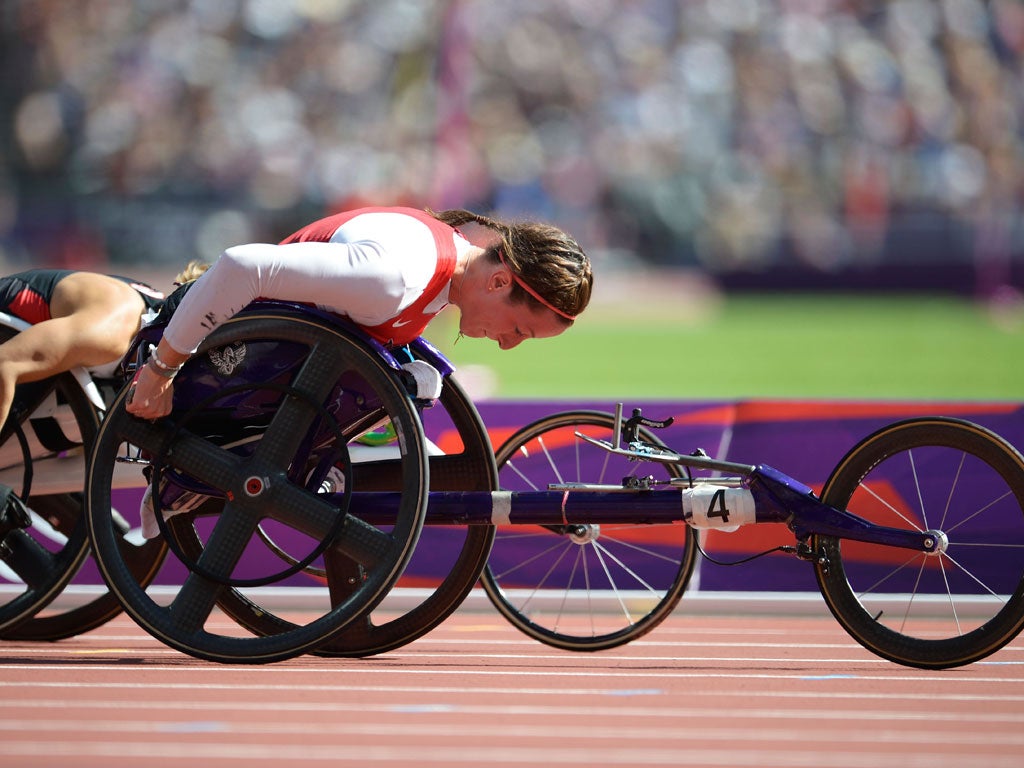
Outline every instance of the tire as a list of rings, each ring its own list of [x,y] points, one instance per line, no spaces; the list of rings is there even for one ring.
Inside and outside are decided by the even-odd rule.
[[[822,491],[822,501],[881,525],[918,530],[942,530],[949,545],[935,555],[818,535],[810,543],[821,560],[815,566],[819,588],[835,618],[864,647],[882,657],[914,668],[939,669],[967,664],[990,655],[1017,636],[1024,625],[1024,459],[1012,446],[990,431],[969,422],[942,418],[918,418],[896,423],[879,430],[851,449],[833,472]]]
[[[43,462],[58,473],[83,478],[86,447],[94,441],[99,420],[94,406],[72,375],[65,373],[48,380],[18,386],[10,418],[19,420],[23,444],[14,432],[0,446],[0,463],[4,468],[4,478],[33,514],[30,528],[10,530],[0,541],[0,581],[4,586],[0,596],[0,637],[11,639],[32,639],[34,626],[44,626],[32,618],[53,601],[72,579],[85,559],[88,549],[87,530],[82,516],[82,493],[49,492],[41,477]],[[0,330],[0,342],[6,341],[17,332],[3,326]]]
[[[53,600],[32,615],[1,631],[0,635],[3,639],[24,641],[58,641],[91,631],[103,625],[122,612],[121,604],[113,594],[106,590],[90,598],[73,597],[63,600],[57,598],[74,588],[75,580],[72,576]],[[86,521],[83,515],[83,495],[80,490],[76,492],[33,496],[31,503],[34,512],[43,520],[80,521],[75,539],[86,543],[86,559],[74,569],[78,574],[85,572],[90,561]],[[120,542],[126,560],[140,583],[148,583],[158,571],[166,550],[163,541],[144,541],[139,538],[137,530],[130,530],[124,525]],[[83,488],[87,451],[79,448],[77,459],[81,464],[78,474]],[[101,413],[96,413],[89,428],[94,436]],[[75,389],[80,393],[80,388],[75,384]],[[94,576],[89,575],[90,585]]]
[[[695,530],[682,523],[661,525],[583,526],[573,530],[552,530],[546,527],[518,525],[500,526],[482,580],[484,590],[497,610],[525,634],[549,645],[573,651],[595,651],[623,645],[648,633],[675,609],[693,573],[697,551]],[[575,431],[614,442],[614,415],[591,411],[568,411],[543,418],[514,433],[496,452],[502,490],[543,490],[551,482],[619,483],[626,476],[651,474],[662,481],[679,474],[678,467],[651,462],[634,462],[615,456],[574,436]],[[642,427],[639,436],[650,444],[661,444],[651,431]]]
[[[67,606],[58,606],[61,600],[56,600],[31,617],[0,633],[2,639],[29,641],[58,641],[89,632],[107,623],[123,611],[121,604],[113,593],[106,591],[81,604],[69,600]],[[140,541],[136,531],[123,531],[120,541],[124,559],[137,581],[144,585],[149,583],[158,573],[166,552],[166,545],[162,540]],[[82,505],[82,494],[74,494],[65,500],[53,497],[53,503],[62,503],[75,506],[73,514],[81,516]],[[87,549],[86,564],[92,550]],[[83,516],[82,523],[84,533],[85,523]]]
[[[362,657],[393,650],[422,636],[438,625],[458,608],[477,581],[489,555],[494,536],[494,527],[489,525],[447,526],[425,525],[408,570],[416,571],[416,562],[429,559],[431,572],[447,572],[440,584],[427,589],[425,597],[410,609],[407,599],[389,594],[375,611],[362,615],[313,652],[321,656]],[[488,491],[497,489],[497,471],[492,447],[486,430],[473,403],[454,379],[450,376],[445,379],[438,405],[423,415],[428,418],[443,410],[446,430],[458,435],[462,450],[432,456],[429,461],[431,491]],[[221,608],[240,624],[259,634],[278,632],[289,625],[285,619],[256,606],[238,591],[232,590],[221,599]],[[378,490],[393,489],[398,479],[394,460],[357,464],[361,474],[352,479],[357,488]]]
[[[87,493],[89,530],[95,557],[108,586],[139,625],[166,644],[198,658],[227,663],[267,663],[314,650],[382,599],[400,576],[416,544],[424,518],[429,477],[423,431],[416,411],[393,369],[374,351],[344,330],[316,320],[256,310],[234,318],[213,332],[176,379],[174,417],[151,423],[129,416],[124,408],[125,390],[118,396],[100,430],[90,464]],[[156,500],[164,497],[163,479],[190,490],[199,502],[163,525],[172,554],[165,563],[184,573],[174,583],[148,588],[133,576],[110,523],[111,477],[121,455],[140,456],[152,463]],[[358,583],[316,598],[301,614],[306,623],[290,624],[264,636],[250,637],[237,626],[226,626],[216,604],[226,591],[237,590],[268,613],[275,593],[263,587],[285,585],[294,568],[279,569],[280,560],[267,556],[266,528],[300,554],[328,564],[339,558],[361,562]],[[344,494],[318,495],[324,461],[348,457],[341,443],[387,419],[399,431],[398,507],[386,526],[366,522],[350,504],[353,478],[346,477]],[[193,537],[201,544],[194,558],[179,545]],[[203,392],[213,393],[197,408]]]

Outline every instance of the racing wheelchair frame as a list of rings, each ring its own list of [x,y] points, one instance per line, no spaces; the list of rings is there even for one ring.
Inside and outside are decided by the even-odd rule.
[[[905,665],[938,668],[969,663],[995,652],[1024,627],[1024,458],[1004,440],[977,425],[952,419],[923,418],[893,424],[858,443],[839,464],[820,494],[771,467],[675,453],[653,435],[662,423],[636,415],[558,414],[521,430],[494,454],[475,409],[451,378],[451,366],[425,340],[413,345],[413,354],[443,374],[450,412],[463,411],[461,456],[431,455],[420,420],[429,402],[419,401],[394,353],[336,317],[305,306],[261,301],[216,330],[177,377],[173,417],[150,424],[126,414],[122,390],[99,430],[87,477],[86,504],[90,538],[101,573],[128,613],[150,633],[183,652],[222,662],[263,663],[307,652],[358,657],[391,649],[422,635],[457,608],[481,574],[488,594],[505,616],[530,635],[565,649],[594,650],[627,642],[649,631],[674,608],[692,575],[699,528],[769,523],[786,525],[796,538],[791,553],[812,563],[825,602],[848,632],[872,652]],[[176,562],[185,566],[180,583],[160,590],[134,574],[123,556],[111,515],[113,480],[124,467],[148,474],[155,521]],[[420,605],[382,614],[385,601],[414,553],[424,549],[423,532],[453,529],[468,537],[456,565]],[[313,569],[324,584],[297,621],[276,613],[272,590]],[[544,542],[509,561],[490,543],[496,529]],[[617,528],[665,531],[664,541],[609,550]],[[393,428],[396,442],[380,455],[364,455],[358,440],[383,425]],[[574,457],[575,479],[534,480],[530,474],[558,466],[555,444]],[[592,600],[597,592],[611,594],[617,626],[606,624]],[[596,452],[602,479],[583,480],[582,452]],[[535,612],[526,604],[551,591],[562,607]],[[620,591],[610,574],[616,568],[640,588]],[[920,606],[949,605],[945,617],[918,616]],[[1009,532],[990,526],[996,511],[1016,524]],[[618,461],[630,468],[610,483],[607,468]],[[579,559],[585,550],[602,558],[596,571]],[[936,468],[926,476],[917,470],[924,463]]]

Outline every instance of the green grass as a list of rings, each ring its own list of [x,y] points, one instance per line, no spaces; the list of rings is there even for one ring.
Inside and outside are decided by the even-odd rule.
[[[527,342],[505,353],[487,340],[464,339],[453,347],[454,322],[440,323],[429,335],[469,378],[475,366],[486,366],[497,380],[489,397],[507,399],[680,399],[805,398],[952,400],[1024,400],[1024,308],[1012,304],[995,313],[991,307],[954,297],[904,296],[741,295],[705,302],[686,292],[654,291],[662,296],[633,295],[616,302],[595,302],[573,328],[558,338]]]

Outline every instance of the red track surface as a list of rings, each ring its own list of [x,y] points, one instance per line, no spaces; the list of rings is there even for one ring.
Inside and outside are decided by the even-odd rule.
[[[686,615],[685,601],[675,615],[642,640],[612,651],[584,655],[551,649],[520,634],[493,612],[464,609],[423,639],[391,653],[359,661],[308,656],[268,666],[225,666],[197,660],[160,645],[123,616],[91,634],[54,644],[0,642],[0,766],[216,766],[310,765],[415,766],[766,766],[1018,768],[1024,764],[1024,641],[1019,640],[986,661],[942,673],[910,669],[879,659],[855,644],[823,609],[821,615],[737,616]]]

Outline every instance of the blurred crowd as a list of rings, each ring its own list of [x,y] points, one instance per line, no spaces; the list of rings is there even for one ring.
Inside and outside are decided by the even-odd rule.
[[[1023,258],[1021,219],[1024,137],[1024,7],[1018,0],[516,0],[6,0],[0,6],[0,256],[6,267],[30,262],[89,267],[133,262],[179,264],[192,257],[211,259],[226,245],[253,240],[275,241],[318,215],[365,203],[465,208],[551,220],[573,232],[600,263],[700,268],[714,274],[795,270],[828,274],[895,261],[925,271],[948,262],[973,264],[982,291],[1011,281]]]

